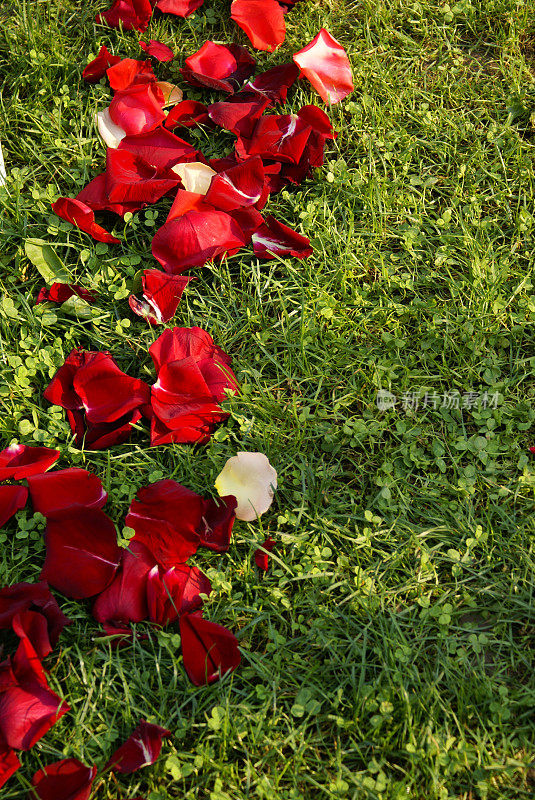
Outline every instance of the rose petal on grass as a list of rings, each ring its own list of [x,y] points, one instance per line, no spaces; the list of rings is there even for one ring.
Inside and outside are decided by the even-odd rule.
[[[193,278],[181,276],[171,276],[158,270],[144,270],[142,278],[142,286],[143,296],[140,300],[132,294],[129,298],[129,304],[134,313],[145,318],[148,323],[152,325],[168,322],[174,316],[184,290],[187,285]]]
[[[176,174],[170,170],[158,169],[147,162],[140,156],[132,153],[125,149],[108,149],[106,159],[106,191],[109,198],[112,202],[138,203],[143,202],[151,204],[155,203],[162,197],[179,185],[179,180]]]
[[[116,28],[122,27],[125,30],[135,29],[144,32],[148,26],[152,13],[152,8],[150,0],[115,0],[110,8],[106,12],[97,13],[95,17],[96,21],[110,26]]]
[[[0,789],[7,781],[20,767],[21,763],[14,750],[5,745],[0,742]]]
[[[107,243],[120,243],[119,239],[115,237],[95,222],[94,211],[82,201],[66,197],[60,197],[57,201],[52,204],[52,210],[61,218],[72,224],[76,227],[92,236],[95,240]]]
[[[96,58],[89,62],[83,71],[82,76],[85,81],[89,83],[96,83],[106,75],[106,70],[111,66],[118,63],[122,60],[120,56],[115,56],[108,51],[104,44],[100,49]]]
[[[233,93],[237,85],[247,78],[253,73],[256,62],[244,47],[234,44],[224,45],[208,40],[200,49],[185,60],[185,66],[180,70],[183,77],[194,86],[206,86],[212,89]]]
[[[181,614],[201,608],[203,601],[199,594],[209,595],[211,591],[211,581],[196,567],[191,567],[185,564],[173,567],[165,571],[155,566],[149,573],[147,585],[147,599],[150,621],[163,626],[177,620]]]
[[[159,170],[168,170],[178,162],[198,160],[198,155],[196,149],[186,142],[166,129],[161,127],[144,134],[126,137],[119,143],[118,151],[127,151],[133,155],[141,157],[146,162]]]
[[[241,659],[236,638],[228,629],[215,623],[204,620],[199,611],[180,616],[180,630],[184,667],[186,672],[193,683],[198,686],[212,683],[239,666]]]
[[[203,4],[204,0],[157,0],[156,8],[163,13],[169,13],[184,18],[188,17]]]
[[[101,508],[106,503],[108,496],[103,487],[100,478],[96,475],[80,468],[70,468],[28,478],[29,491],[34,511],[41,513],[46,517],[62,510],[78,506],[93,508]]]
[[[169,113],[164,123],[165,127],[171,129],[178,126],[189,127],[210,122],[206,105],[197,101],[189,100],[183,100],[174,106],[174,107]]]
[[[281,223],[271,216],[266,216],[264,223],[252,234],[253,252],[260,258],[269,260],[277,256],[282,257],[290,255],[301,259],[310,256],[313,251],[308,238],[298,233],[289,227]]]
[[[140,40],[139,45],[147,54],[161,62],[167,62],[173,60],[175,55],[170,47],[156,40],[149,40],[149,43]]]
[[[283,11],[277,0],[233,0],[231,7],[231,17],[246,34],[254,47],[258,49],[273,52],[284,42],[286,29]]]
[[[235,512],[236,518],[245,521],[253,521],[269,509],[273,501],[274,491],[277,487],[277,473],[264,454],[257,452],[241,452],[227,461],[223,469],[216,479],[215,486],[220,496],[233,495],[237,501]]]
[[[146,595],[147,591],[147,581],[150,570],[154,567],[155,561],[148,549],[139,543],[131,541],[129,551],[123,552],[119,569],[110,585],[99,595],[94,604],[92,613],[96,620],[102,623],[111,624],[115,627],[121,627],[131,622],[139,622],[147,618],[148,612]]]
[[[115,125],[124,130],[126,135],[138,135],[155,129],[166,118],[163,111],[164,95],[155,83],[144,83],[142,84],[135,84],[121,91],[116,92],[109,106],[109,113],[111,120]]]
[[[257,156],[248,159],[234,166],[215,175],[206,194],[206,202],[224,211],[230,211],[243,207],[255,206],[260,209],[266,204],[269,193],[266,181],[264,168],[261,158]]]
[[[225,552],[229,549],[233,525],[236,517],[235,512],[237,501],[234,496],[230,495],[215,500],[211,498],[204,500],[204,504],[199,532],[201,545],[217,552]]]
[[[202,266],[207,262],[225,254],[237,252],[245,243],[245,239],[239,227],[230,215],[224,212],[215,210],[191,211],[178,218],[168,221],[158,230],[152,241],[152,252],[155,258],[169,274],[178,274],[188,268]]]
[[[19,444],[14,444],[5,449],[0,452],[0,481],[9,479],[20,480],[37,474],[46,472],[58,459],[60,455],[60,451],[44,447],[35,447]]]
[[[91,304],[95,303],[97,298],[95,294],[81,286],[76,284],[67,284],[55,282],[48,288],[41,288],[35,304],[36,306],[42,302],[50,302],[62,304],[72,297],[76,296]]]
[[[352,78],[351,66],[346,52],[342,45],[323,28],[322,28],[314,39],[304,48],[293,55],[293,60],[301,70],[301,74],[305,76],[327,104],[336,104],[350,94],[354,89]]]
[[[48,635],[51,645],[55,646],[64,627],[72,623],[61,611],[47,584],[43,581],[38,583],[20,583],[5,587],[0,590],[0,629],[6,629],[12,626],[13,620],[17,614],[21,614],[28,610],[37,611],[46,619]]]
[[[108,68],[107,75],[111,88],[115,91],[122,91],[135,84],[146,84],[157,81],[150,61],[146,60],[126,59],[120,59],[120,61]]]
[[[269,562],[269,553],[272,552],[275,545],[275,540],[269,535],[262,545],[262,549],[257,549],[254,554],[254,559],[257,567],[264,572],[268,570]]]
[[[139,769],[154,763],[160,755],[163,738],[171,735],[170,731],[157,725],[141,720],[131,735],[122,746],[115,751],[106,766],[117,772],[124,774],[129,774]]]
[[[36,772],[32,779],[32,789],[30,797],[36,800],[89,800],[92,787],[97,771],[96,765],[89,767],[85,765],[76,758],[68,758],[48,765]]]
[[[105,423],[111,423],[140,407],[150,402],[150,387],[139,379],[131,377],[122,372],[110,355],[106,353],[98,353],[87,364],[76,371],[73,380],[74,393],[79,397],[89,422],[94,424]]]
[[[26,506],[28,495],[28,491],[25,486],[10,485],[0,486],[0,528],[18,511]]]

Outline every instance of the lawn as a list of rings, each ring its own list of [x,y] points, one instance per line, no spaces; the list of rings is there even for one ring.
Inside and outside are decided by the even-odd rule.
[[[98,453],[76,449],[63,411],[45,402],[42,392],[73,346],[112,351],[123,371],[154,382],[148,348],[160,333],[130,312],[127,301],[137,270],[156,266],[149,242],[166,217],[169,199],[114,225],[121,245],[100,244],[53,215],[49,204],[61,195],[73,196],[104,167],[105,150],[96,133],[92,115],[110,101],[108,86],[84,84],[80,72],[102,44],[123,57],[142,58],[136,31],[122,32],[94,24],[94,14],[109,5],[98,0],[21,0],[0,10],[0,70],[5,75],[0,130],[9,182],[0,195],[2,218],[0,325],[0,427],[2,448],[14,441],[60,448],[58,467],[82,466],[101,476],[110,497],[106,509],[121,530],[130,500],[140,486],[169,476],[206,495],[227,458],[242,450],[264,451],[280,475],[275,504],[257,523],[236,523],[230,551],[222,556],[203,550],[193,559],[214,584],[204,615],[237,633],[242,655],[242,667],[211,687],[194,687],[184,673],[177,631],[136,627],[150,637],[114,651],[90,613],[90,603],[57,598],[72,622],[47,662],[51,684],[72,708],[23,759],[23,767],[3,786],[2,800],[23,800],[35,769],[70,756],[101,767],[142,717],[173,730],[157,763],[131,776],[99,778],[94,798],[234,800],[346,798],[357,800],[519,800],[533,796],[535,784],[533,551],[535,468],[534,348],[535,146],[535,9],[525,0],[460,0],[456,3],[392,0],[303,0],[287,17],[287,40],[275,54],[253,53],[262,69],[287,60],[324,27],[346,47],[354,70],[355,93],[328,111],[339,137],[327,145],[326,164],[300,186],[271,197],[266,210],[312,239],[313,256],[259,262],[249,249],[195,272],[171,325],[202,326],[231,356],[242,391],[224,404],[232,416],[205,447],[174,445],[150,448],[147,429],[140,422],[130,442]],[[207,0],[192,18],[154,18],[146,36],[167,43],[179,56],[156,67],[159,77],[180,82],[179,66],[208,39],[249,43],[230,20],[227,1]],[[24,251],[29,237],[49,241],[76,281],[100,294],[94,317],[80,320],[52,305],[33,305],[43,280]],[[0,585],[38,579],[43,560],[42,519],[27,508],[1,530]],[[209,157],[222,156],[233,146],[233,136],[199,129],[186,135]],[[261,575],[251,556],[268,534],[278,542],[268,573]],[[304,80],[289,92],[287,108],[322,102]],[[378,391],[394,394],[394,406],[378,408]],[[189,99],[210,99],[210,92],[187,90]]]

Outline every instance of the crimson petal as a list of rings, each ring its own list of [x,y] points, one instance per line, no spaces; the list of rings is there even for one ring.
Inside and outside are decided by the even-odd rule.
[[[217,125],[240,136],[249,136],[252,132],[256,122],[267,107],[271,104],[271,100],[254,92],[247,92],[243,90],[231,96],[227,100],[212,104],[208,109],[209,118]]]
[[[257,549],[254,554],[254,559],[257,566],[261,571],[267,571],[269,563],[269,553],[271,553],[275,545],[275,540],[269,535],[262,545],[262,549]]]
[[[284,42],[286,29],[283,11],[277,0],[233,0],[231,7],[231,17],[246,34],[255,48],[272,52]]]
[[[139,379],[131,377],[122,372],[109,354],[105,353],[98,353],[88,364],[77,371],[73,379],[73,387],[84,408],[89,422],[95,424],[113,422],[140,407],[150,402],[150,389],[148,385]]]
[[[107,163],[106,176],[106,189],[109,199],[113,202],[143,202],[154,203],[170,191],[178,186],[180,182],[179,176],[167,170],[159,170],[145,161],[141,156],[132,153],[125,149],[120,150],[108,148],[106,158]]]
[[[236,144],[236,149],[240,157],[259,155],[263,159],[271,159],[286,163],[297,164],[302,156],[312,129],[308,123],[303,120],[297,115],[290,114],[288,115],[269,115],[261,117],[256,124],[251,138],[239,137]]]
[[[322,28],[315,38],[304,48],[293,55],[293,60],[301,70],[301,74],[305,76],[327,104],[336,104],[351,93],[354,88],[350,63],[346,52],[342,45],[323,28]]]
[[[287,62],[260,73],[243,87],[244,91],[251,90],[267,97],[273,103],[283,103],[286,99],[288,90],[293,84],[299,75],[299,70],[295,63],[291,62]]]
[[[22,638],[14,656],[0,665],[0,741],[10,748],[29,750],[36,744],[69,708],[48,686],[47,678],[40,661],[28,638]]]
[[[28,639],[36,654],[39,659],[45,658],[53,649],[49,636],[48,626],[46,617],[39,613],[31,610],[26,610],[18,613],[13,617],[12,624],[13,632],[21,639]]]
[[[122,60],[121,57],[110,54],[105,45],[103,45],[100,50],[96,58],[89,62],[82,74],[83,79],[89,83],[97,83],[106,74],[106,70],[111,66],[118,63]]]
[[[0,528],[19,510],[23,508],[26,504],[28,495],[27,487],[6,485],[7,486],[0,486]]]
[[[153,269],[143,271],[142,282],[143,300],[138,300],[133,294],[129,298],[129,304],[133,312],[145,318],[149,324],[159,324],[169,321],[174,316],[184,290],[186,286],[192,278],[181,276],[170,276],[158,270]]]
[[[144,59],[144,61],[126,58],[118,61],[107,70],[107,75],[111,88],[115,91],[121,91],[126,89],[135,84],[145,84],[157,81],[150,61]]]
[[[20,767],[21,763],[14,750],[11,749],[0,742],[0,789],[7,781]]]
[[[197,533],[202,511],[202,497],[171,479],[157,482],[139,490],[131,504],[126,520],[126,525],[134,529],[136,533],[131,542],[143,544],[152,554],[157,563],[166,569],[185,562],[198,549],[200,539]]]
[[[36,772],[32,779],[32,797],[41,800],[88,800],[97,770],[95,765],[88,767],[75,758],[69,758],[50,764]]]
[[[147,205],[145,202],[131,203],[111,203],[107,195],[106,188],[106,173],[102,173],[94,178],[86,187],[80,191],[76,198],[92,209],[97,211],[102,210],[108,210],[119,215],[124,217],[127,212],[134,213]]]
[[[310,256],[313,251],[308,238],[298,233],[289,227],[279,222],[273,216],[267,216],[264,223],[252,236],[254,254],[260,258],[269,260],[277,256],[281,257],[291,255],[301,259]]]
[[[49,639],[52,646],[56,644],[63,628],[71,622],[61,611],[53,595],[45,582],[33,583],[20,583],[0,589],[0,628],[5,629],[11,627],[16,614],[22,613],[29,609],[37,609],[46,619]]]
[[[31,499],[34,510],[48,516],[65,509],[80,506],[100,509],[106,502],[108,495],[104,490],[100,478],[84,469],[78,468],[70,468],[28,478]]]
[[[50,468],[58,459],[60,455],[60,451],[44,447],[35,447],[19,444],[14,444],[0,452],[0,480],[14,479],[19,480],[44,472]]]
[[[234,496],[228,495],[215,500],[211,498],[204,501],[203,513],[199,532],[201,543],[206,548],[219,552],[225,552],[229,549],[232,530],[235,519],[235,509],[237,505],[237,501]]]
[[[239,666],[241,659],[236,638],[231,632],[222,626],[203,619],[199,612],[184,614],[180,617],[180,631],[182,646],[184,667],[188,675],[194,684],[199,686],[211,683],[219,679],[223,675]]]
[[[188,127],[192,127],[198,124],[205,124],[210,122],[206,105],[197,101],[189,100],[183,100],[172,108],[167,117],[164,124],[166,128],[173,128],[179,126]]]
[[[186,80],[195,86],[206,86],[212,89],[218,89],[232,94],[236,86],[253,73],[256,62],[244,47],[234,44],[226,46],[208,40],[198,51],[185,60],[185,67],[181,68],[181,73]]]
[[[206,196],[206,202],[211,204],[215,207],[225,211],[231,211],[241,207],[255,206],[262,209],[268,199],[268,188],[266,183],[264,167],[261,158],[257,156],[246,160],[233,167],[214,176]]]
[[[139,622],[147,618],[148,614],[146,595],[148,573],[155,564],[154,559],[146,547],[134,541],[130,546],[130,551],[124,551],[120,568],[112,582],[97,598],[93,607],[93,615],[98,622],[111,624],[115,627],[121,627],[130,622]]]
[[[184,18],[189,16],[203,4],[204,0],[157,0],[156,7],[158,10],[164,13],[169,13]]]
[[[42,287],[36,301],[36,306],[42,302],[51,302],[61,304],[65,302],[73,296],[77,296],[91,304],[95,302],[97,298],[94,293],[77,284],[67,284],[55,282],[48,288]]]
[[[178,274],[188,268],[202,266],[208,261],[229,252],[235,252],[245,244],[245,240],[240,229],[230,215],[223,211],[190,211],[179,218],[168,221],[158,230],[152,241],[152,252],[157,261],[162,265],[165,271],[171,274]]]
[[[81,200],[67,197],[60,197],[57,201],[52,204],[52,210],[61,218],[69,222],[83,231],[91,235],[95,240],[107,243],[120,243],[119,239],[115,237],[95,222],[94,211]]]
[[[115,751],[106,766],[123,774],[129,774],[143,767],[153,764],[160,755],[163,738],[171,735],[170,731],[157,725],[141,720],[131,735],[123,745]]]
[[[97,22],[106,23],[111,27],[119,28],[121,25],[124,30],[136,29],[143,33],[148,26],[152,13],[152,8],[150,0],[115,0],[112,5],[107,11],[97,14],[95,18]]]
[[[170,47],[156,40],[151,40],[147,43],[141,40],[139,42],[140,47],[148,54],[152,57],[161,62],[167,62],[172,60],[175,55]]]
[[[169,131],[165,128],[160,127],[141,135],[128,136],[123,139],[117,148],[119,152],[125,150],[134,155],[143,158],[145,162],[160,170],[166,170],[179,163],[198,160],[198,152],[194,147]]]
[[[157,127],[166,117],[163,111],[164,97],[162,91],[156,84],[150,83],[135,84],[121,91],[116,92],[110,104],[109,109],[110,116],[113,122],[125,131],[126,135],[135,135],[148,132]]]
[[[102,592],[111,582],[119,565],[120,555],[114,524],[103,511],[92,508],[75,507],[58,513],[48,519],[45,533],[46,555],[41,577],[65,595],[74,599],[82,599]]]
[[[147,585],[147,600],[150,620],[164,627],[175,620],[183,613],[192,611],[200,608],[203,602],[200,594],[210,595],[211,590],[211,582],[202,572],[195,567],[191,567],[187,565],[179,565],[164,572],[156,566],[149,573]]]

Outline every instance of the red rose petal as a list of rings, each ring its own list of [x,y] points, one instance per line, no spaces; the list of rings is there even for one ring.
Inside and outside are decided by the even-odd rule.
[[[183,614],[180,618],[180,633],[181,637],[184,667],[188,675],[194,684],[199,686],[211,683],[219,679],[223,675],[239,666],[241,659],[236,638],[229,630],[221,626],[203,619],[198,611],[190,614]]]
[[[152,8],[150,0],[115,0],[112,5],[107,11],[96,14],[95,18],[97,22],[105,23],[111,27],[117,28],[121,27],[125,30],[136,29],[143,33],[148,26],[152,13]]]
[[[95,765],[88,767],[75,758],[69,758],[50,764],[36,772],[32,779],[33,790],[31,796],[40,800],[89,800],[90,795],[97,769]]]
[[[107,69],[107,75],[111,88],[116,91],[121,91],[126,89],[135,84],[145,84],[155,82],[156,78],[151,63],[147,60],[143,61],[134,59],[122,59]]]
[[[215,207],[225,211],[231,211],[241,207],[255,206],[262,209],[268,199],[268,188],[266,183],[264,167],[261,158],[257,156],[248,159],[227,170],[221,172],[213,177],[210,187],[206,195],[206,202],[211,204]]]
[[[174,316],[184,290],[186,286],[192,278],[181,276],[170,276],[163,272],[154,270],[144,270],[142,280],[143,300],[138,300],[133,294],[129,298],[129,304],[134,313],[145,318],[149,324],[159,324],[169,321]]]
[[[299,70],[295,63],[291,62],[287,62],[260,73],[243,87],[243,91],[253,91],[265,96],[273,103],[283,103],[286,99],[288,90],[299,76]]]
[[[119,215],[124,217],[127,212],[134,213],[143,208],[148,204],[144,202],[132,203],[111,203],[107,195],[106,188],[106,173],[102,173],[94,178],[75,198],[94,210],[108,210]]]
[[[97,301],[95,294],[81,286],[74,284],[67,284],[54,282],[49,288],[42,287],[35,304],[37,305],[43,302],[50,302],[62,304],[73,296],[77,296],[91,304]]]
[[[183,100],[172,108],[167,117],[164,124],[166,128],[171,129],[178,126],[192,127],[198,124],[205,124],[210,122],[206,105],[197,101],[189,100]]]
[[[110,116],[113,122],[125,131],[126,135],[137,135],[153,130],[166,118],[163,111],[164,97],[162,92],[156,84],[147,83],[145,84],[135,84],[124,90],[116,92],[110,104],[109,109]]]
[[[7,781],[20,767],[21,763],[14,750],[1,743],[0,744],[0,789]]]
[[[283,11],[277,0],[233,0],[231,7],[231,17],[246,34],[255,48],[272,52],[283,43],[286,30]]]
[[[5,486],[0,486],[0,528],[19,510],[23,508],[26,504],[28,495],[28,491],[25,486],[7,485]]]
[[[223,45],[208,40],[198,51],[185,60],[185,66],[180,70],[183,77],[194,86],[205,86],[231,93],[235,90],[236,85],[240,83],[252,74],[256,63],[245,48],[235,44]]]
[[[203,4],[204,0],[157,0],[156,7],[158,10],[164,13],[169,13],[184,18],[189,16]]]
[[[256,125],[251,138],[239,137],[235,147],[240,157],[259,155],[263,159],[271,159],[286,163],[297,164],[302,156],[312,130],[309,124],[303,120],[298,115],[291,114],[287,115],[269,115],[261,117]]]
[[[148,574],[155,564],[154,559],[149,551],[142,545],[134,541],[130,546],[130,552],[124,550],[120,568],[112,582],[99,596],[96,600],[93,607],[93,615],[98,622],[111,624],[115,627],[121,627],[130,622],[139,622],[147,618],[148,612],[146,595]]]
[[[88,421],[93,424],[113,422],[140,407],[150,402],[150,387],[141,380],[131,377],[122,372],[109,354],[99,353],[85,366],[79,369],[74,376],[73,383],[74,390],[80,399],[86,413]]]
[[[225,552],[229,549],[232,530],[235,519],[235,509],[237,505],[237,501],[234,496],[230,495],[215,500],[211,498],[204,501],[204,505],[201,523],[199,530],[201,545],[217,552]]]
[[[254,254],[260,258],[269,260],[277,256],[281,257],[291,255],[301,259],[310,256],[313,251],[309,239],[276,220],[271,216],[265,217],[265,223],[252,236]]]
[[[254,554],[254,559],[256,564],[259,569],[265,572],[268,568],[269,562],[269,557],[268,553],[271,553],[275,545],[275,541],[270,535],[264,542],[262,546],[263,549],[257,549]]]
[[[117,243],[121,241],[112,235],[95,222],[94,211],[81,200],[65,197],[60,197],[57,201],[52,204],[52,210],[61,218],[69,222],[83,231],[91,235],[95,240],[107,243]]]
[[[106,766],[123,774],[129,774],[143,767],[153,764],[160,755],[163,738],[171,735],[170,731],[157,725],[142,720],[124,744],[114,752]]]
[[[5,629],[11,627],[15,616],[30,609],[37,610],[45,617],[47,624],[48,637],[52,646],[56,645],[63,628],[71,622],[61,611],[46,582],[32,583],[20,583],[0,589],[0,628]]]
[[[167,62],[172,60],[175,55],[170,47],[156,40],[151,40],[147,43],[140,40],[139,43],[140,47],[148,54],[152,57],[161,62]]]
[[[159,170],[149,164],[140,156],[132,153],[125,149],[114,149],[108,148],[106,156],[106,189],[109,199],[113,202],[139,202],[154,203],[181,183],[178,175],[166,170]]]
[[[254,92],[246,92],[242,90],[221,102],[212,104],[208,109],[209,118],[217,125],[238,135],[243,136],[250,136],[257,120],[271,103],[269,98],[261,96]]]
[[[125,150],[134,155],[143,158],[145,162],[160,170],[167,170],[179,162],[198,160],[198,152],[194,147],[169,131],[165,128],[160,127],[144,134],[125,137],[116,149],[120,152]]]
[[[147,585],[147,600],[150,620],[155,623],[164,626],[177,620],[180,614],[198,609],[203,603],[200,593],[209,595],[211,591],[211,582],[198,568],[185,565],[179,565],[164,572],[156,566],[149,573]]]
[[[57,461],[60,455],[60,451],[44,447],[33,447],[20,444],[15,444],[5,449],[0,452],[0,480],[5,480],[9,479],[20,480],[46,471]]]
[[[115,56],[109,53],[109,52],[104,44],[100,49],[100,50],[96,58],[89,62],[82,74],[83,79],[89,83],[97,83],[106,74],[106,70],[111,66],[118,63],[122,60],[120,56]]]
[[[45,533],[46,555],[41,577],[65,595],[75,599],[90,597],[103,591],[111,582],[119,565],[120,553],[114,524],[100,509],[76,507],[58,513],[48,519]]]
[[[13,617],[12,624],[12,631],[21,639],[28,639],[36,654],[39,659],[45,658],[53,649],[49,636],[47,618],[38,612],[30,610],[25,610],[18,613]]]
[[[108,495],[104,490],[100,478],[84,469],[78,468],[70,468],[28,478],[28,484],[32,503],[34,510],[48,516],[65,509],[80,506],[100,509],[106,502]]]
[[[351,93],[354,88],[350,63],[346,51],[338,41],[322,28],[315,38],[304,48],[293,55],[293,60],[301,70],[301,74],[305,76],[327,104],[336,104]]]

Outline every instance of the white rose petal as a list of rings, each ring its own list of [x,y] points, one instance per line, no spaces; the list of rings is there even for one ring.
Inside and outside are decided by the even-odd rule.
[[[191,163],[183,163],[173,166],[172,170],[180,177],[185,190],[189,192],[205,195],[209,189],[212,179],[216,172],[208,166],[201,162],[193,162]]]
[[[238,504],[235,511],[237,519],[248,521],[253,521],[270,508],[273,500],[274,491],[277,487],[277,473],[264,454],[257,452],[238,452],[236,456],[228,459],[223,469],[216,480],[215,486],[220,496],[232,495],[236,497]]]
[[[104,142],[109,148],[116,149],[119,145],[122,139],[126,137],[126,132],[119,126],[114,123],[111,118],[109,112],[109,107],[104,110],[96,113],[96,120],[99,133]]]

